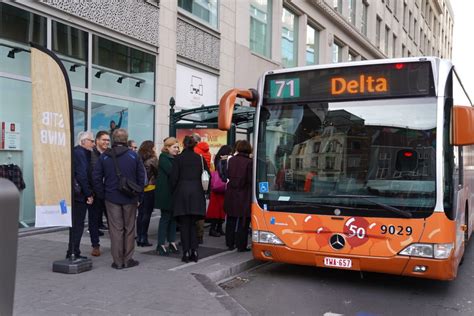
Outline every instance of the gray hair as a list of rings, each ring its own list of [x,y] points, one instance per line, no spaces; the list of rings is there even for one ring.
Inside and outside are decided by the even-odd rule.
[[[199,134],[197,133],[193,133],[192,136],[196,142],[197,143],[201,142],[201,138]]]
[[[112,135],[112,139],[113,143],[118,143],[127,144],[128,138],[128,133],[126,129],[120,128],[114,131]]]
[[[76,139],[76,145],[80,145],[83,144],[86,139],[90,139],[94,140],[94,136],[92,132],[88,131],[82,131],[78,133]]]

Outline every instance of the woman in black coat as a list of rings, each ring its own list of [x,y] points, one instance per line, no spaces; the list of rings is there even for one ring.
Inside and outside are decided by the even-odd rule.
[[[248,233],[250,222],[250,217],[252,193],[252,159],[249,157],[252,151],[252,147],[248,141],[242,140],[237,143],[236,148],[238,154],[232,157],[228,161],[228,165],[227,169],[228,181],[225,193],[224,206],[224,210],[227,214],[226,227],[226,244],[230,251],[237,247],[238,251],[241,252],[251,250],[247,248],[248,238]]]
[[[198,244],[196,226],[196,221],[204,218],[206,213],[206,208],[205,193],[202,186],[201,179],[203,168],[209,172],[206,162],[204,162],[202,157],[194,152],[196,142],[192,136],[186,136],[183,142],[184,148],[183,152],[174,159],[174,163],[170,175],[170,182],[173,193],[172,202],[174,215],[177,219],[181,226],[181,241],[183,252],[182,261],[187,263],[191,260],[198,262]]]

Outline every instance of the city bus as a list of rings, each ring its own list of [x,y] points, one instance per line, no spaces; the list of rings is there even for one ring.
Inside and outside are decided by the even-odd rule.
[[[245,99],[256,108],[254,127],[253,203],[251,207],[252,255],[259,260],[330,268],[376,272],[449,281],[455,278],[473,228],[474,152],[474,107],[451,62],[434,57],[411,57],[395,59],[371,60],[283,69],[265,72],[259,80],[257,89],[231,89],[221,97],[217,126],[225,131],[230,128],[233,108],[237,98]]]

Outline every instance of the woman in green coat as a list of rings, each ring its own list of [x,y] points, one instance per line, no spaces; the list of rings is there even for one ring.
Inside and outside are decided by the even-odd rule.
[[[158,176],[156,181],[155,198],[155,208],[159,208],[161,211],[161,216],[158,229],[158,244],[156,249],[159,255],[165,256],[170,253],[178,253],[179,251],[177,245],[175,244],[176,236],[176,221],[173,215],[172,208],[172,196],[171,187],[169,181],[169,177],[173,164],[174,157],[179,153],[179,147],[177,139],[173,137],[169,137],[164,140],[162,151],[159,157],[159,161]],[[169,243],[168,247],[164,246],[167,239]]]

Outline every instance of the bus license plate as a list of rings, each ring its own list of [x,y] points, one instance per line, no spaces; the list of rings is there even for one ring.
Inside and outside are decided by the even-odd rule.
[[[338,258],[326,257],[324,259],[324,265],[326,266],[337,267],[346,268],[350,268],[352,267],[352,263],[351,259]]]

